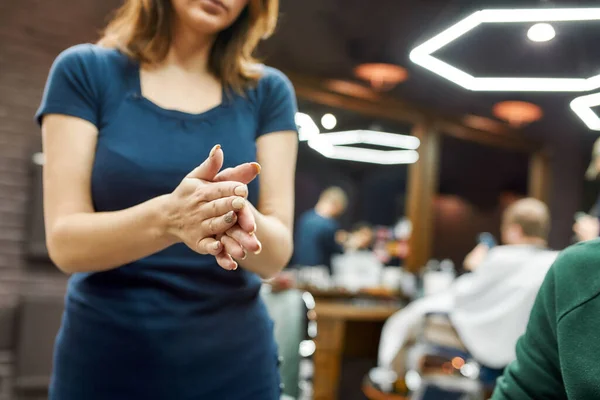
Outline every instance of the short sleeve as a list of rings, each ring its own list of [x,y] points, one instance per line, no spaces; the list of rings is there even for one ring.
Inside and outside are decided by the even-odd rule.
[[[44,116],[48,114],[62,114],[77,117],[88,121],[97,126],[99,118],[99,101],[100,97],[96,64],[96,56],[93,50],[93,45],[84,44],[72,47],[62,52],[56,59],[51,67],[40,106],[35,116],[36,121],[41,125]]]
[[[257,132],[257,137],[270,133],[284,131],[297,131],[297,126],[295,122],[295,115],[297,110],[297,106],[295,94],[293,86],[289,79],[281,72],[273,68],[265,67],[265,72],[259,83],[261,94],[261,99],[258,131]]]

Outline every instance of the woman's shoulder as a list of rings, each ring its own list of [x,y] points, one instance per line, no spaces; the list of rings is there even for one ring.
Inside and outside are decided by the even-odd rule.
[[[556,291],[557,313],[559,319],[580,305],[596,297],[600,292],[600,239],[580,243],[569,247],[560,253],[552,268],[555,290]]]
[[[260,77],[256,86],[256,90],[259,94],[264,92],[269,93],[276,91],[288,93],[293,93],[294,91],[293,86],[289,78],[281,71],[273,67],[262,64],[257,64],[254,68],[257,70]]]
[[[97,75],[99,77],[110,75],[121,72],[130,62],[129,58],[117,49],[103,47],[96,44],[86,43],[75,45],[66,49],[59,54],[54,63],[54,68],[59,68],[78,73],[84,73],[88,75]]]
[[[259,77],[258,82],[250,89],[246,93],[246,100],[253,104],[258,113],[257,113],[260,125],[258,136],[268,133],[292,130],[296,131],[295,115],[297,108],[295,92],[292,83],[284,73],[274,68],[260,64],[254,67]]]
[[[288,77],[280,70],[276,68],[262,64],[258,64],[256,68],[260,69],[261,76],[260,81],[269,82],[282,82],[291,83]]]

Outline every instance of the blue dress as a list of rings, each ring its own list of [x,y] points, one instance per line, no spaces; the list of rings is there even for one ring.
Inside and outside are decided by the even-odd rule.
[[[69,282],[63,321],[56,342],[50,400],[199,400],[276,400],[280,394],[276,347],[273,337],[273,325],[259,296],[260,278],[242,268],[228,272],[217,265],[214,257],[199,255],[181,243],[142,259],[107,272],[74,274]],[[92,175],[91,193],[96,212],[121,210],[174,190],[186,174],[202,162],[215,144],[221,144],[225,153],[225,168],[256,160],[256,138],[263,134],[296,129],[294,118],[296,107],[293,89],[287,78],[275,69],[264,67],[262,78],[242,96],[224,91],[223,103],[201,114],[192,114],[161,108],[141,95],[138,64],[116,50],[84,43],[64,51],[52,66],[37,118],[40,123],[45,114],[64,114],[82,118],[97,126],[99,133]],[[256,205],[258,186],[256,181],[249,185],[249,200]]]

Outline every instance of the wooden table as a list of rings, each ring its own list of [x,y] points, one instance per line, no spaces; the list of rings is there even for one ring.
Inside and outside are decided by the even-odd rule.
[[[355,325],[354,329],[347,329],[351,323],[361,323],[376,322],[381,323],[401,308],[399,302],[376,300],[365,301],[357,300],[340,300],[320,298],[316,298],[316,314],[317,324],[316,351],[314,355],[314,400],[336,400],[338,396],[338,389],[343,355],[354,348],[366,345],[372,348],[377,346],[381,327],[375,331],[359,328]]]

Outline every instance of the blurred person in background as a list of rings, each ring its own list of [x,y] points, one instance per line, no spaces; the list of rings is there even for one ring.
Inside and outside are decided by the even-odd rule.
[[[576,216],[576,221],[573,228],[577,241],[586,241],[595,239],[600,236],[600,197],[596,203],[588,214],[584,213],[579,213]],[[597,139],[593,145],[592,158],[585,175],[586,179],[592,181],[597,180],[600,174],[600,139]]]
[[[374,239],[374,233],[373,229],[369,223],[361,222],[354,225],[352,230],[343,241],[343,245],[346,250],[370,250],[372,247]]]
[[[50,395],[51,400],[213,399],[278,400],[281,394],[272,322],[259,296],[261,279],[273,276],[287,264],[291,255],[296,148],[295,97],[290,82],[281,72],[257,63],[251,55],[258,42],[274,30],[278,12],[278,0],[127,0],[107,27],[99,44],[76,45],[60,54],[52,66],[37,118],[41,122],[45,157],[44,178],[44,201],[48,248],[54,263],[70,275],[62,327],[57,335]]]
[[[335,284],[351,291],[378,287],[381,283],[381,273],[383,265],[377,258],[372,249],[372,245],[374,240],[374,233],[372,228],[368,223],[361,222],[354,225],[352,229],[348,234],[346,239],[342,244],[344,252],[341,254],[336,254],[332,259],[332,267]]]
[[[313,209],[307,211],[300,216],[297,222],[293,260],[292,265],[297,266],[327,266],[331,275],[331,257],[344,251],[343,244],[348,238],[348,233],[341,231],[337,219],[346,211],[348,200],[346,193],[340,187],[330,187],[322,192],[317,203]]]
[[[491,368],[502,368],[515,358],[514,347],[518,338],[525,330],[530,311],[539,288],[557,253],[546,249],[550,225],[550,215],[546,205],[535,199],[530,198],[520,200],[508,207],[504,214],[501,229],[503,245],[491,248],[478,264],[472,266],[473,273],[458,277],[447,291],[417,300],[388,319],[382,332],[379,350],[379,366],[384,369],[399,368],[391,365],[397,355],[408,340],[415,335],[428,313],[447,313],[461,340],[476,360]],[[403,377],[402,369],[398,376]]]

